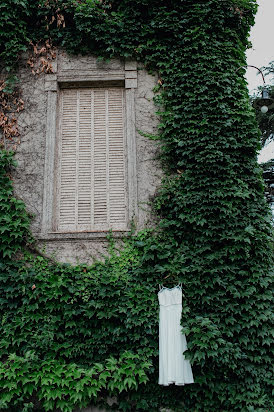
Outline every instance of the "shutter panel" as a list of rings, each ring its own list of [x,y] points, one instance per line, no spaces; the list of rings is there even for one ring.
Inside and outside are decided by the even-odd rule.
[[[90,230],[92,223],[92,168],[91,170],[92,162],[92,156],[91,147],[92,143],[91,128],[91,118],[92,94],[89,89],[81,89],[78,96],[79,112],[79,138],[78,171],[78,225],[77,230]]]
[[[116,230],[126,230],[127,217],[126,213],[125,162],[124,111],[124,90],[119,88],[107,89],[87,89],[71,90],[62,90],[61,97],[62,104],[61,115],[61,143],[59,164],[61,169],[58,194],[59,200],[58,230],[69,231]]]
[[[75,230],[77,216],[76,197],[76,185],[77,163],[76,153],[77,139],[77,125],[78,121],[77,104],[77,90],[64,90],[61,95],[61,131],[60,154],[59,199],[59,204],[58,229],[63,230]]]
[[[108,170],[107,148],[108,144],[107,127],[107,89],[100,89],[93,92],[94,98],[94,105],[93,109],[94,115],[93,133],[94,139],[93,157],[94,167],[94,225],[97,230],[106,230],[108,226]]]
[[[113,89],[108,91],[108,118],[109,152],[109,218],[110,226],[116,225],[116,227],[122,226],[126,224],[126,214],[125,183],[125,160],[124,155],[125,151],[124,136],[124,124],[123,89]]]

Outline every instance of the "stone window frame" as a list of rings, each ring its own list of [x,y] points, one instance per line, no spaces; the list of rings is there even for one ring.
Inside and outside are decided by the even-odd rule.
[[[101,69],[86,71],[88,70],[81,71],[81,68],[71,70],[67,73],[57,70],[57,61],[53,67],[53,73],[49,74],[45,74],[45,93],[47,93],[46,136],[43,201],[41,231],[37,238],[45,240],[90,239],[106,238],[109,232],[56,232],[53,230],[54,218],[55,196],[55,176],[56,154],[58,127],[58,97],[61,88],[98,86],[103,85],[110,86],[114,84],[122,84],[125,89],[125,121],[127,169],[127,189],[129,226],[131,221],[137,223],[138,219],[137,196],[137,169],[135,117],[135,90],[137,87],[137,63],[134,61],[126,61],[124,64],[124,70],[112,70],[112,71]],[[121,237],[129,232],[113,231],[114,237]]]

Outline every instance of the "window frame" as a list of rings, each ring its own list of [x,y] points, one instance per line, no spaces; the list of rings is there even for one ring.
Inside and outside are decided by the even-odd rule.
[[[138,223],[137,195],[136,149],[135,114],[135,88],[137,88],[137,63],[130,61],[123,64],[124,70],[111,71],[102,69],[85,71],[84,76],[81,72],[81,68],[70,70],[68,74],[57,68],[56,63],[55,73],[45,75],[45,91],[47,95],[46,138],[44,177],[43,209],[42,214],[41,231],[37,238],[48,240],[63,240],[67,238],[80,239],[88,239],[105,238],[110,230],[100,231],[74,232],[61,232],[56,230],[55,218],[56,196],[55,174],[57,158],[59,110],[60,90],[64,88],[100,87],[105,86],[122,85],[125,89],[125,132],[126,163],[127,177],[126,188],[128,203],[127,207],[128,215],[127,230],[113,230],[114,236],[121,237],[130,230],[131,222]]]

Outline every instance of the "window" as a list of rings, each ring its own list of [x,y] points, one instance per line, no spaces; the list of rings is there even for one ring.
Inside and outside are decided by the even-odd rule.
[[[57,142],[57,148],[55,206],[55,231],[60,232],[74,232],[118,230],[126,230],[128,225],[127,194],[125,118],[125,89],[118,87],[108,88],[79,88],[61,89],[60,94],[59,117],[59,126]]]
[[[105,239],[108,230],[112,229],[117,237],[130,228],[130,222],[138,223],[138,196],[136,152],[135,89],[138,87],[136,62],[115,60],[99,64],[94,56],[69,56],[59,50],[52,73],[45,75],[44,89],[47,96],[47,108],[45,122],[45,151],[43,200],[40,231],[36,233],[37,238],[46,240],[83,239],[88,240]]]

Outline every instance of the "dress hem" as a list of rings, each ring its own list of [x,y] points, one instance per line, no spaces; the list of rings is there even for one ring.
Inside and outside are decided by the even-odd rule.
[[[193,384],[194,382],[195,381],[185,382],[183,383],[179,382],[171,381],[173,382],[163,383],[158,382],[158,384],[164,386],[168,386],[174,384],[176,385],[174,386],[183,386],[189,384]]]

